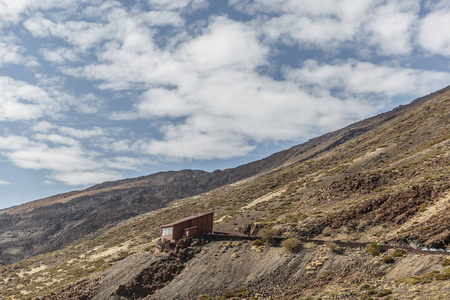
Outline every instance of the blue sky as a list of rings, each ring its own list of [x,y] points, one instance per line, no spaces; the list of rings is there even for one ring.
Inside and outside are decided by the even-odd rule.
[[[210,171],[231,167],[258,159],[369,116],[385,111],[446,86],[450,84],[450,5],[448,1],[315,0],[231,0],[227,1],[181,0],[174,1],[156,0],[124,1],[0,0],[0,208],[6,207],[106,181],[149,174],[164,170],[190,168]]]

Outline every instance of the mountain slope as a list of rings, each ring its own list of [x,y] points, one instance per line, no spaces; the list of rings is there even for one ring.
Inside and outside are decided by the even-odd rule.
[[[363,134],[421,104],[435,95],[431,95],[417,100],[410,105],[401,107],[394,110],[354,124],[340,130],[329,133],[292,148],[272,155],[267,158],[231,169],[209,173],[202,171],[185,170],[176,172],[165,172],[133,179],[128,179],[100,184],[83,191],[79,191],[58,195],[7,209],[0,210],[0,265],[8,264],[30,256],[58,249],[86,235],[125,219],[166,206],[172,200],[197,195],[221,186],[229,184],[272,170],[282,167],[286,163],[291,164],[296,161],[305,161],[335,148],[345,142]]]
[[[22,257],[59,248],[63,250],[36,256],[1,269],[1,279],[8,283],[4,295],[18,293],[27,298],[37,285],[43,289],[36,294],[57,290],[69,283],[108,268],[127,256],[131,259],[150,249],[159,233],[159,226],[186,216],[215,209],[216,228],[226,230],[264,227],[277,229],[285,236],[364,242],[387,242],[393,245],[448,247],[450,243],[450,130],[450,87],[391,111],[357,123],[273,155],[263,160],[232,169],[210,173],[199,171],[185,171],[162,173],[140,178],[101,184],[85,191],[75,192],[67,197],[67,203],[60,197],[2,211],[0,233],[2,240],[9,238],[3,245],[2,258],[13,262],[15,253]],[[60,226],[45,234],[46,239],[39,240],[39,234],[32,230],[38,219],[47,215]],[[370,264],[362,251],[356,259],[361,260],[362,272]],[[103,213],[91,208],[101,204],[98,210],[104,210],[104,216],[111,215],[112,219],[96,223]],[[76,232],[80,239],[73,243]],[[42,224],[40,229],[51,224]],[[376,273],[371,274],[372,281]]]

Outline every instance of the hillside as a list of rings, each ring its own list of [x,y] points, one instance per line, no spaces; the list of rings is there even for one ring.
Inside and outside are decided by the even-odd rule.
[[[397,247],[427,247],[446,248],[450,243],[450,87],[388,112],[324,135],[260,161],[231,169],[209,173],[200,171],[167,172],[140,178],[102,184],[86,190],[42,200],[0,211],[1,258],[5,266],[0,271],[5,286],[0,295],[16,299],[29,299],[58,291],[71,283],[79,282],[72,289],[85,290],[88,299],[103,293],[114,293],[120,285],[127,285],[146,268],[157,265],[163,270],[173,265],[165,256],[155,257],[149,252],[159,234],[159,226],[192,214],[215,210],[216,228],[228,230],[266,227],[278,230],[281,236],[335,241],[364,242],[384,242]],[[445,297],[450,295],[448,278],[442,265],[446,254],[427,256],[412,253],[390,265],[381,262],[381,257],[371,257],[362,249],[344,249],[343,253],[335,253],[321,246],[303,250],[297,254],[286,254],[278,247],[263,248],[261,254],[252,253],[251,244],[245,243],[234,247],[238,256],[232,261],[230,252],[220,242],[197,247],[175,278],[164,283],[152,297],[195,299],[202,291],[210,295],[222,295],[228,287],[236,292],[241,285],[254,295],[258,293],[269,297],[298,298],[325,293],[323,299],[359,299],[366,294],[359,287],[365,283],[380,291],[388,289],[399,297]],[[434,271],[442,275],[428,275],[416,290],[406,282],[411,275],[424,276]],[[328,259],[321,262],[324,267],[305,270],[324,255]],[[46,299],[66,299],[70,289]],[[201,269],[206,263],[219,270],[210,275],[211,268]],[[204,286],[196,292],[187,287],[192,284]],[[89,276],[89,280],[78,281]]]
[[[329,133],[263,159],[231,169],[219,170],[211,172],[188,170],[164,172],[142,177],[102,183],[82,191],[75,191],[35,201],[6,209],[0,210],[0,266],[9,264],[31,256],[56,250],[84,236],[114,225],[123,220],[167,206],[170,201],[200,194],[241,180],[273,171],[296,162],[309,161],[315,157],[332,150],[349,140],[368,132],[425,101],[431,96],[417,100],[409,106],[404,106],[387,113],[359,122],[337,131]]]

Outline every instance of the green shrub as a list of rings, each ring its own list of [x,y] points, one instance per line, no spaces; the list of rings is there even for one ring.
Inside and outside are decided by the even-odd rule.
[[[278,233],[278,230],[272,229],[263,229],[261,232],[261,238],[263,242],[267,245],[271,245],[275,244],[275,237]]]
[[[447,258],[440,264],[445,267],[445,266],[449,266],[450,264],[450,258]]]
[[[255,240],[251,243],[255,246],[263,246],[264,244],[263,240],[261,239],[256,239],[258,240]]]
[[[366,291],[371,289],[373,287],[369,284],[365,283],[366,284],[362,284],[359,289],[361,291]]]
[[[368,293],[366,294],[373,295],[377,294],[378,291],[375,289],[370,289],[366,292]]]
[[[319,273],[316,278],[318,279],[322,279],[327,277],[331,275],[332,275],[332,271],[330,270],[324,270],[320,272]]]
[[[304,248],[309,249],[313,249],[317,247],[317,244],[313,242],[308,242],[310,243],[306,243],[304,246]]]
[[[118,253],[117,256],[111,259],[110,262],[116,262],[124,259],[128,257],[129,255],[128,251],[122,251]]]
[[[445,268],[442,273],[436,270],[433,271],[420,276],[412,276],[408,278],[400,279],[395,280],[395,284],[399,284],[402,283],[410,285],[420,284],[424,284],[432,282],[434,278],[437,280],[449,280],[450,278],[450,268]]]
[[[400,249],[395,249],[392,254],[393,257],[403,257],[406,253],[407,255],[407,251],[403,249],[399,248]]]
[[[387,256],[384,256],[382,260],[384,263],[391,264],[395,262],[394,258],[389,255],[385,255]]]
[[[211,300],[211,297],[209,295],[205,294],[199,296],[195,299],[200,300]]]
[[[436,274],[435,277],[437,280],[449,280],[450,278],[450,268],[446,268],[446,270],[445,268],[441,274]]]
[[[378,243],[371,243],[366,245],[365,250],[367,252],[373,256],[377,256],[381,253],[385,251],[384,247],[381,245],[376,244]]]
[[[249,294],[249,292],[248,292],[246,287],[239,287],[238,292],[238,296],[243,297],[247,297]]]
[[[287,238],[289,239],[285,239],[281,244],[281,245],[286,252],[297,252],[301,250],[302,250],[302,246],[301,242],[298,239],[294,238]]]
[[[237,296],[237,294],[231,291],[228,291],[224,293],[223,296],[223,297],[228,298],[238,297]]]
[[[384,297],[393,293],[392,292],[390,289],[386,289],[384,290],[383,290],[376,294],[378,295],[375,296],[380,297]]]
[[[339,253],[341,249],[339,245],[333,242],[332,242],[326,241],[328,242],[324,242],[326,243],[324,244],[326,248],[330,251],[337,253]]]
[[[419,212],[425,212],[427,209],[428,204],[429,206],[429,201],[425,201],[427,202],[423,202],[419,207]]]
[[[401,257],[406,254],[407,254],[407,250],[399,248],[398,248],[394,250],[391,255],[394,257]]]

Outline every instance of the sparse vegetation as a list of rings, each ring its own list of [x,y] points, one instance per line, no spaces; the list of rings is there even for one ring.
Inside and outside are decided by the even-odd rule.
[[[275,243],[275,236],[278,235],[279,231],[275,229],[263,229],[260,234],[261,236],[261,240],[267,245],[274,245]]]
[[[370,284],[366,283],[365,283],[361,285],[359,289],[361,291],[366,291],[372,289],[372,286]]]
[[[392,256],[395,257],[402,257],[406,255],[407,253],[407,251],[403,249],[399,248],[397,249],[396,249],[392,252]]]
[[[302,250],[302,244],[298,239],[294,238],[289,238],[282,241],[281,245],[286,252],[297,252],[301,250]]]
[[[250,294],[249,293],[246,287],[239,287],[238,292],[238,296],[242,297],[246,297]]]
[[[440,280],[449,280],[450,278],[450,268],[446,268],[440,274],[440,272],[436,270],[426,274],[419,276],[413,276],[403,279],[399,279],[394,282],[398,284],[402,283],[410,285],[421,284],[425,284],[429,283],[433,281],[433,279]]]
[[[264,245],[264,241],[261,239],[257,239],[255,240],[251,243],[255,246],[262,246]]]
[[[378,292],[376,296],[379,297],[384,297],[389,295],[392,294],[392,290],[388,289],[385,289],[383,290],[379,292]]]
[[[324,242],[326,243],[324,244],[326,248],[330,251],[334,252],[335,253],[340,253],[341,249],[342,250],[340,246],[337,244],[333,242],[329,241],[326,241],[328,242]]]
[[[312,242],[307,242],[309,243],[304,244],[304,248],[309,249],[313,249],[317,247],[318,245],[316,243]]]
[[[366,245],[365,250],[368,253],[373,256],[377,256],[385,251],[384,247],[383,246],[376,243],[371,243]]]
[[[387,255],[383,257],[382,261],[387,264],[391,264],[395,262],[395,260],[392,256],[388,255]]]
[[[318,279],[321,279],[326,278],[332,275],[334,273],[330,270],[326,270],[319,272],[319,274],[317,276]]]
[[[228,299],[229,298],[237,297],[237,294],[236,293],[231,291],[228,291],[224,293],[223,296],[224,297]]]

